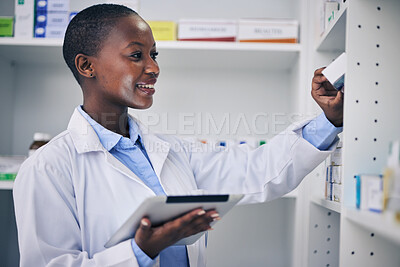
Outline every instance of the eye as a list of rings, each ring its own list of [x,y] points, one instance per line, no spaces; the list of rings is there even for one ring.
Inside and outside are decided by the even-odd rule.
[[[152,59],[155,60],[158,58],[156,57],[160,54],[157,52],[152,52],[151,55]]]
[[[129,56],[135,59],[141,59],[142,55],[142,52],[136,52],[132,54]]]

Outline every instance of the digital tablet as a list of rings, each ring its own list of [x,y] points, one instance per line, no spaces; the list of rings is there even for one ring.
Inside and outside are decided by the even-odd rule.
[[[146,216],[149,218],[153,226],[157,226],[180,216],[196,208],[202,208],[205,210],[215,209],[219,214],[221,218],[238,202],[243,198],[243,194],[236,194],[234,195],[199,195],[177,196],[157,196],[146,199],[138,208],[116,232],[104,246],[107,248],[111,247],[123,241],[133,238],[142,218]],[[197,241],[205,232],[201,232],[180,240],[174,245],[190,245]],[[213,221],[210,225],[214,225],[217,221]]]

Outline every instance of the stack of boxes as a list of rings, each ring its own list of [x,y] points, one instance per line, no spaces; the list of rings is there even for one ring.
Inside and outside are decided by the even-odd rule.
[[[281,43],[298,43],[298,30],[299,26],[297,21],[291,20],[256,19],[240,19],[239,21],[222,19],[180,19],[177,26],[173,21],[150,21],[149,24],[152,30],[156,40],[202,41],[245,42]]]
[[[342,194],[342,142],[339,142],[335,151],[328,157],[326,167],[326,171],[325,194],[325,199],[337,202],[341,202]]]
[[[70,16],[69,11],[69,0],[36,0],[35,11],[35,25],[34,38],[63,38],[68,24]]]

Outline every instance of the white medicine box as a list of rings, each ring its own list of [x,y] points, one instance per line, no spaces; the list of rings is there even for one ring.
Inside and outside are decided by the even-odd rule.
[[[238,42],[260,42],[283,43],[298,43],[298,38],[299,26],[298,21],[292,20],[265,19],[239,19],[238,38]]]
[[[178,25],[178,40],[183,41],[229,41],[233,42],[236,40],[237,32],[237,22],[233,20],[201,19],[180,19]]]
[[[38,26],[44,27],[45,26],[51,26],[64,27],[66,28],[69,22],[69,12],[37,12],[36,14],[36,18],[35,25]]]
[[[70,1],[68,0],[35,0],[36,2],[36,11],[39,12],[68,12],[69,10]]]

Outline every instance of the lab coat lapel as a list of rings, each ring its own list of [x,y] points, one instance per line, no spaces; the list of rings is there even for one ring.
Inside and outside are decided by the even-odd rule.
[[[170,144],[167,142],[161,139],[149,131],[150,130],[137,119],[132,116],[130,117],[135,120],[139,128],[140,134],[143,140],[143,143],[152,165],[157,176],[160,179],[161,172],[169,152],[170,148]]]
[[[170,148],[170,144],[162,140],[156,136],[152,134],[143,134],[143,142],[152,165],[157,176],[160,179],[161,172],[164,164],[169,152]]]
[[[117,159],[108,152],[101,143],[96,133],[92,127],[89,123],[80,113],[76,108],[68,124],[68,130],[70,131],[73,141],[78,153],[85,153],[95,151],[102,151],[105,155],[107,163],[111,165],[115,169],[135,181],[141,184],[150,191],[154,194],[152,190],[146,186],[140,178],[127,167]]]

